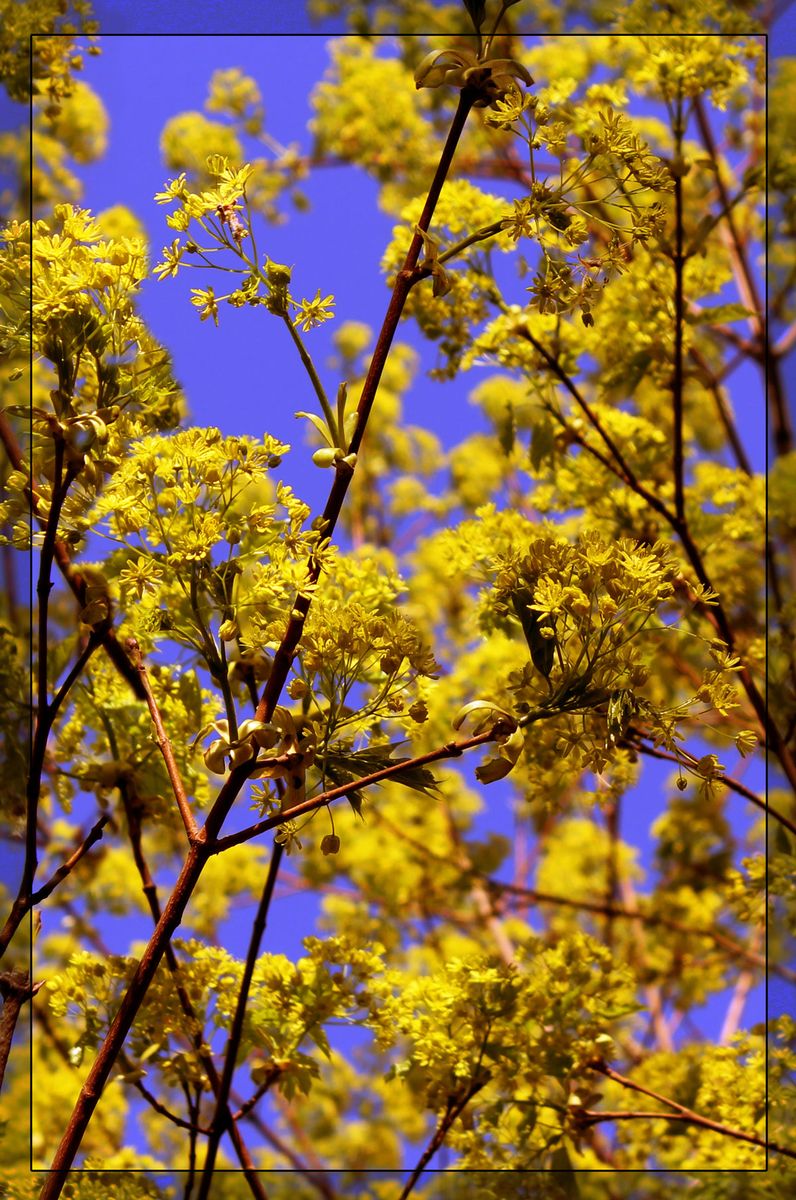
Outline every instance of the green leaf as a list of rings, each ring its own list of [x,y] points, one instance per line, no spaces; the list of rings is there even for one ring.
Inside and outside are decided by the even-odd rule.
[[[496,424],[496,430],[499,443],[506,457],[510,456],[514,447],[515,441],[516,425],[513,406],[510,402],[505,405],[505,412],[499,419]]]
[[[549,679],[554,661],[555,647],[555,638],[545,637],[540,630],[550,628],[548,619],[529,607],[534,601],[533,594],[529,588],[522,588],[515,591],[512,596],[512,605],[521,624],[530,652],[533,664],[545,678]]]
[[[465,705],[461,708],[452,722],[452,727],[458,731],[469,717],[474,713],[480,714],[473,722],[474,733],[479,733],[488,726],[490,722],[500,719],[506,719],[516,727],[516,720],[504,709],[492,701],[484,700],[475,700]]]
[[[397,742],[349,753],[328,751],[324,763],[325,772],[338,786],[411,760],[392,757],[406,742]],[[439,787],[438,782],[429,769],[421,766],[412,766],[396,771],[389,777],[391,782],[397,782],[410,789],[429,796]],[[360,816],[361,798],[349,796],[349,801]],[[356,798],[359,807],[353,806]]]
[[[304,418],[310,421],[324,440],[329,448],[336,449],[334,439],[323,419],[315,414],[303,411],[299,411],[294,414],[297,418]]]
[[[486,8],[485,0],[462,0],[463,4],[470,16],[476,32],[479,32],[484,19]]]
[[[529,451],[531,465],[534,470],[538,471],[545,462],[551,457],[554,446],[554,427],[549,417],[545,416],[533,427]]]

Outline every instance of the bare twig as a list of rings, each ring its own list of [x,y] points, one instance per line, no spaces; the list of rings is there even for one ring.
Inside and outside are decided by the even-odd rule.
[[[655,1091],[638,1084],[617,1072],[602,1062],[591,1063],[591,1069],[625,1087],[650,1097],[672,1108],[682,1119],[694,1124],[714,1131],[725,1136],[746,1142],[785,1156],[796,1159],[796,1151],[774,1142],[707,1118]],[[602,1114],[591,1114],[595,1116]]]
[[[129,637],[126,643],[126,649],[130,654],[138,671],[152,721],[155,728],[157,741],[162,755],[172,789],[189,841],[197,837],[198,827],[191,810],[187,795],[174,754],[171,742],[166,732],[156,700],[153,693],[139,643],[135,638]]]
[[[740,781],[730,776],[723,775],[716,778],[716,782],[722,784],[731,790],[742,796],[772,818],[780,823],[796,836],[796,823],[766,801]],[[651,745],[646,745],[644,740],[649,736],[638,730],[628,730],[627,744],[646,756],[676,763],[682,763],[683,759]],[[688,755],[690,759],[695,762],[694,756]]]
[[[242,1035],[251,984],[265,928],[283,851],[282,843],[275,843],[269,867],[252,929],[234,1014],[225,1050],[223,1068],[216,1093],[216,1106],[210,1129],[198,1194],[198,1200],[210,1200],[214,1168],[221,1138],[227,1128],[238,1128],[230,1115],[229,1096]]]
[[[3,1082],[16,1026],[23,1004],[31,999],[42,985],[41,983],[31,984],[28,972],[12,971],[0,974],[0,995],[4,1001],[0,1013],[0,1089]]]
[[[768,962],[764,956],[741,944],[721,930],[709,927],[693,926],[662,914],[639,908],[593,901],[581,900],[528,887],[507,883],[489,878],[485,884],[497,894],[515,896],[524,903],[530,902],[544,905],[561,906],[605,916],[642,922],[646,925],[664,927],[688,936],[710,939],[727,951],[732,956],[748,962],[764,972],[768,969],[791,982],[796,982],[796,971],[776,963]]]
[[[95,844],[102,838],[104,829],[110,819],[110,813],[105,813],[97,821],[73,853],[53,874],[50,879],[32,894],[30,898],[30,906],[38,904],[53,892],[63,879],[67,877],[77,864],[91,848]]]
[[[445,1111],[439,1121],[434,1134],[422,1154],[400,1194],[399,1200],[405,1200],[410,1195],[426,1167],[443,1143],[451,1127],[462,1112],[471,1098],[485,1085],[486,1079],[482,1078],[472,1082],[460,1099],[449,1098]]]
[[[772,349],[758,288],[750,265],[746,247],[740,235],[729,202],[729,198],[718,160],[718,153],[713,134],[701,97],[695,98],[694,107],[701,138],[708,154],[716,167],[715,174],[716,185],[723,209],[722,218],[726,223],[732,265],[744,303],[751,311],[750,323],[755,332],[767,370],[767,383],[770,400],[775,449],[780,456],[787,453],[793,448],[793,429],[782,377],[780,358]]]
[[[143,852],[139,811],[135,798],[130,793],[128,780],[122,778],[118,787],[127,818],[131,847],[153,921],[158,924],[162,915],[157,889]],[[187,1030],[194,1048],[201,1059],[214,1093],[219,1089],[219,1078],[211,1052],[204,1042],[201,1028],[188,992],[182,980],[180,969],[173,947],[169,941],[165,949],[166,962],[172,977],[180,1004],[187,1019]],[[231,1137],[249,1188],[255,1200],[265,1200],[266,1194],[257,1174],[240,1130],[235,1126],[231,1131]],[[190,1151],[193,1160],[195,1156],[195,1136],[192,1136]],[[112,740],[111,746],[114,756],[118,756],[118,750]],[[114,736],[109,728],[109,737]]]

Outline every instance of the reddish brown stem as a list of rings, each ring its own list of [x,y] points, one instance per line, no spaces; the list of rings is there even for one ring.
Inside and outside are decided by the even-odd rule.
[[[157,740],[164,762],[172,789],[189,841],[196,837],[198,830],[174,754],[171,742],[166,732],[156,700],[153,693],[139,644],[135,638],[128,638],[126,648],[130,653],[139,673],[147,704],[155,730]]]
[[[725,183],[719,167],[717,147],[701,97],[697,97],[694,108],[702,140],[709,155],[716,166],[715,179],[730,240],[733,262],[741,289],[754,313],[752,320],[766,370],[768,391],[770,400],[775,449],[779,455],[788,454],[793,447],[793,429],[782,376],[780,359],[772,350],[766,321],[764,317],[759,292],[750,264],[746,248],[737,228]]]
[[[209,1200],[211,1190],[216,1159],[222,1135],[228,1127],[231,1133],[236,1126],[231,1118],[228,1104],[231,1086],[241,1040],[251,984],[257,960],[283,852],[282,843],[275,843],[268,872],[253,925],[235,1010],[226,1048],[223,1069],[216,1094],[216,1107],[211,1126],[197,1200]]]
[[[264,819],[238,832],[219,839],[210,845],[210,854],[216,854],[255,837],[262,833],[314,811],[338,799],[349,796],[362,789],[380,782],[408,769],[423,766],[446,758],[459,757],[464,751],[494,740],[497,735],[495,727],[463,741],[447,743],[435,750],[409,760],[403,760],[369,775],[329,790],[315,797],[309,798],[286,811]]]
[[[774,1142],[707,1118],[657,1092],[636,1083],[601,1062],[592,1064],[591,1069],[618,1083],[622,1086],[650,1097],[668,1106],[676,1112],[679,1118],[729,1137],[746,1142],[788,1157],[796,1159],[796,1150],[790,1149]]]

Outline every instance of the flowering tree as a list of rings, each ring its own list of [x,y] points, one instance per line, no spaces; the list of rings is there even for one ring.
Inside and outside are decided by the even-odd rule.
[[[12,100],[33,98],[34,154],[29,177],[23,138],[5,137],[5,163],[21,177],[19,205],[2,230],[5,482],[1,700],[7,750],[2,830],[19,855],[0,936],[6,1180],[8,1196],[459,1196],[666,1196],[677,1177],[702,1196],[785,1194],[792,1160],[794,1025],[788,1015],[794,765],[792,437],[782,365],[793,342],[792,74],[785,65],[772,77],[769,218],[777,223],[767,321],[758,259],[764,236],[764,27],[747,6],[711,0],[695,35],[687,5],[632,3],[611,23],[599,4],[570,14],[602,22],[601,34],[557,36],[558,14],[525,1],[315,5],[318,16],[346,8],[353,32],[330,46],[331,70],[314,92],[313,148],[283,147],[265,123],[258,81],[234,69],[214,73],[205,111],[173,117],[161,141],[171,176],[157,196],[168,242],[154,268],[135,215],[82,208],[79,166],[103,153],[105,117],[82,58],[97,51],[88,7],[4,4],[1,72]],[[262,439],[190,425],[169,356],[139,315],[138,293],[191,271],[198,320],[224,328],[248,308],[284,329],[285,353],[298,355],[312,400],[300,414],[330,492],[317,514],[282,479],[293,412],[276,410]],[[331,279],[307,299],[267,250],[269,230],[309,174],[335,163],[372,174],[396,227],[381,264],[389,287],[382,324],[372,331],[337,311]],[[453,414],[446,443],[401,419],[416,355],[398,336],[404,318],[439,351],[433,373],[452,415],[467,393],[483,414],[482,430],[458,442]],[[271,952],[266,928],[275,889],[285,881],[320,898],[299,957]],[[766,396],[774,443],[769,530],[751,437]],[[766,976],[766,948],[775,988],[768,1025],[745,1021],[747,998]],[[225,948],[236,903],[257,904],[242,956]],[[335,376],[313,356],[313,329],[337,319]],[[643,860],[628,831],[628,809],[644,803],[654,848]],[[107,945],[107,913],[130,918],[126,945]],[[28,1127],[26,1016],[32,1016],[32,1127]],[[26,598],[17,550],[32,554],[34,587]],[[767,799],[754,786],[765,750],[773,772]],[[720,1012],[707,1035],[693,1023],[705,1003]],[[765,699],[766,596],[771,620],[769,699]],[[31,681],[24,670],[28,607],[34,632]],[[750,368],[745,417],[733,379]],[[669,766],[655,793],[646,781],[655,760]]]

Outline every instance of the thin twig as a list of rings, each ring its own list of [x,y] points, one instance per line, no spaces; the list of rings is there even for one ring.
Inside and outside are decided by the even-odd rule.
[[[221,1138],[227,1127],[236,1128],[234,1120],[230,1118],[229,1097],[243,1030],[250,989],[283,852],[283,845],[275,842],[269,867],[252,929],[234,1014],[225,1050],[223,1068],[216,1094],[216,1107],[211,1123],[211,1130],[207,1145],[197,1200],[210,1200],[214,1169]]]
[[[638,1084],[601,1062],[590,1063],[591,1069],[625,1087],[650,1097],[674,1109],[682,1119],[729,1137],[762,1147],[767,1150],[796,1159],[796,1151],[776,1143],[705,1117],[671,1099],[653,1090]]]
[[[48,713],[48,721],[51,728],[57,714],[66,698],[96,649],[101,645],[102,639],[101,634],[92,629],[90,634],[71,668],[49,706]]]
[[[129,685],[138,699],[144,699],[138,675],[118,641],[109,623],[104,623],[101,632],[103,647],[116,669]],[[87,598],[87,584],[85,578],[72,562],[69,549],[63,541],[57,539],[54,546],[54,561],[77,600],[81,608],[85,607]],[[14,469],[24,473],[28,471],[15,436],[5,414],[0,410],[0,440]],[[30,480],[25,489],[34,515],[43,529],[46,520],[40,514],[41,498]]]
[[[194,840],[198,833],[198,827],[191,810],[187,795],[174,754],[171,742],[166,732],[158,706],[152,690],[142,653],[138,642],[133,636],[126,641],[126,648],[130,654],[139,673],[147,704],[155,730],[157,740],[164,762],[172,789],[189,841]]]
[[[426,1167],[442,1144],[455,1121],[460,1115],[469,1101],[485,1084],[486,1080],[482,1079],[472,1083],[460,1100],[449,1099],[444,1112],[433,1135],[401,1192],[398,1200],[405,1200],[410,1195]]]
[[[776,821],[780,823],[796,836],[796,824],[767,801],[762,798],[740,781],[730,776],[723,775],[716,777],[715,782],[723,785],[742,796]],[[646,756],[681,764],[683,759],[652,746],[644,744],[643,739],[649,736],[640,731],[628,730],[630,736],[626,743]],[[694,756],[688,755],[695,762]]]
[[[308,1159],[307,1163],[262,1120],[261,1116],[254,1110],[250,1110],[245,1113],[245,1119],[250,1122],[267,1142],[285,1158],[292,1168],[314,1187],[325,1200],[336,1200],[336,1192],[327,1179],[321,1172],[325,1170],[300,1126],[296,1129],[297,1139],[305,1141]],[[230,1096],[238,1103],[240,1099],[233,1091]],[[280,1098],[277,1093],[277,1105],[281,1107]]]
[[[456,742],[447,743],[435,750],[408,760],[401,761],[360,778],[326,791],[315,797],[309,798],[285,811],[259,821],[240,831],[218,839],[208,845],[209,853],[216,854],[249,840],[265,832],[325,806],[335,800],[349,796],[362,789],[376,784],[404,771],[445,759],[461,756],[464,751],[494,740],[500,729],[499,725],[468,739]]]
[[[67,877],[77,864],[91,848],[95,844],[102,838],[104,829],[110,819],[110,813],[105,813],[97,821],[70,857],[58,867],[49,880],[33,893],[30,897],[30,908],[38,904],[53,892],[63,879]]]
[[[139,811],[136,799],[130,793],[128,780],[123,778],[118,787],[127,818],[130,841],[134,859],[153,921],[158,925],[162,915],[157,889],[143,852]],[[182,980],[180,968],[173,948],[169,940],[165,950],[166,963],[172,977],[180,1004],[187,1020],[191,1043],[202,1062],[213,1090],[218,1091],[219,1078],[211,1052],[204,1042],[201,1027],[188,992]],[[266,1200],[266,1193],[254,1169],[252,1161],[240,1130],[236,1126],[231,1129],[232,1140],[248,1185],[255,1200]],[[113,741],[112,729],[108,729],[112,752],[118,757],[118,749]],[[195,1157],[195,1144],[191,1150]]]
[[[745,303],[752,311],[750,322],[755,330],[767,370],[767,383],[770,396],[775,449],[780,456],[789,453],[793,446],[793,429],[782,377],[780,359],[772,350],[759,293],[744,243],[741,238],[729,202],[729,198],[718,160],[718,153],[713,134],[701,97],[695,98],[694,107],[701,138],[708,153],[716,168],[715,173],[716,185],[723,209],[722,217],[726,224],[735,274]]]
[[[530,902],[546,905],[561,906],[605,916],[640,921],[647,925],[664,927],[688,936],[710,939],[733,956],[749,962],[763,971],[769,970],[796,984],[796,971],[772,962],[768,962],[764,956],[739,943],[719,929],[691,925],[661,914],[634,907],[582,900],[488,878],[486,882],[487,886],[498,894],[514,896],[525,903]]]

